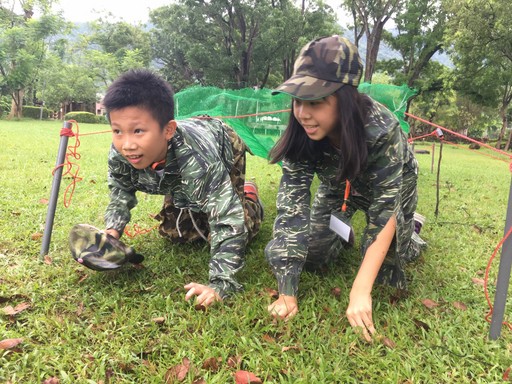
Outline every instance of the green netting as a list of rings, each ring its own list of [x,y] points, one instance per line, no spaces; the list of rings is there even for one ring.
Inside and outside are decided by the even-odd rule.
[[[363,93],[367,94],[374,99],[387,106],[395,115],[397,117],[404,132],[409,133],[410,128],[408,123],[404,119],[408,100],[418,92],[410,88],[405,84],[401,86],[378,84],[363,83],[359,85],[358,90]]]
[[[175,94],[175,102],[176,118],[180,119],[200,115],[207,115],[220,118],[235,129],[247,144],[255,155],[267,158],[269,151],[286,126],[288,121],[291,102],[290,96],[283,94],[272,96],[270,89],[257,89],[247,88],[239,90],[228,90],[211,87],[192,87]],[[408,99],[416,93],[406,86],[376,85],[364,83],[359,86],[360,91],[366,93],[392,110],[399,119],[405,132],[409,132],[409,126],[403,119]]]

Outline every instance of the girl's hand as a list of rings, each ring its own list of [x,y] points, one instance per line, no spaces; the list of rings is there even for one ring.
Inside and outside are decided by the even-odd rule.
[[[351,326],[354,327],[362,327],[363,335],[366,341],[371,342],[372,338],[371,335],[375,334],[375,330],[372,319],[372,299],[370,293],[356,291],[352,290],[350,294],[350,298],[349,305],[346,311],[346,315]]]
[[[222,301],[222,299],[218,293],[211,287],[196,283],[192,282],[184,286],[185,289],[188,290],[185,296],[185,300],[187,301],[194,296],[197,296],[195,301],[196,305],[207,307],[217,301]]]
[[[268,306],[268,310],[271,315],[275,318],[283,319],[283,320],[287,321],[298,313],[298,308],[296,296],[280,295],[278,299]]]

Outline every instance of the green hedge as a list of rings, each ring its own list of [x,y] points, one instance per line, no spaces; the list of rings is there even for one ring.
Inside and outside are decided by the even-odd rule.
[[[41,109],[40,107],[34,106],[23,106],[23,117],[25,118],[40,119]],[[43,107],[43,111],[42,118],[46,120],[47,119],[49,119],[53,117],[53,111],[48,109],[48,108]]]
[[[107,122],[105,116],[98,116],[92,113],[88,112],[69,112],[64,116],[64,120],[74,120],[80,123],[102,124],[106,124]]]

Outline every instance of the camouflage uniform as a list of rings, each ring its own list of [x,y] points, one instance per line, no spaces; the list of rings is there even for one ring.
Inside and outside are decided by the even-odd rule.
[[[362,238],[362,257],[394,213],[397,224],[395,237],[378,276],[377,281],[401,288],[406,286],[404,263],[415,259],[419,256],[420,248],[424,243],[414,231],[413,215],[417,204],[417,163],[404,133],[392,113],[376,102],[365,130],[368,154],[367,169],[351,181],[351,193],[348,200],[348,209],[342,215],[349,220],[358,208],[366,213],[367,225]],[[295,162],[283,161],[283,173],[277,199],[277,215],[274,226],[274,236],[265,249],[266,256],[277,279],[279,293],[297,296],[299,276],[305,264],[314,267],[325,265],[343,249],[341,238],[329,229],[330,214],[334,211],[341,211],[346,182],[337,182],[336,177],[339,161],[339,153],[333,148],[324,153],[324,159],[320,164],[307,161]],[[315,173],[321,181],[310,209],[311,194],[310,187]]]
[[[156,218],[162,221],[159,232],[164,236],[174,242],[179,243],[196,240],[203,236],[211,242],[211,258],[209,266],[209,286],[213,288],[223,297],[234,291],[241,289],[241,285],[233,277],[243,266],[246,243],[255,236],[259,230],[263,213],[261,205],[245,197],[243,192],[245,176],[245,157],[246,145],[232,129],[218,120],[210,118],[195,118],[179,121],[175,135],[169,140],[166,162],[163,170],[157,171],[150,168],[136,170],[112,145],[109,156],[109,174],[108,181],[111,199],[105,214],[106,228],[113,228],[121,233],[130,219],[130,210],[138,203],[134,192],[139,191],[151,194],[166,195],[162,209]]]

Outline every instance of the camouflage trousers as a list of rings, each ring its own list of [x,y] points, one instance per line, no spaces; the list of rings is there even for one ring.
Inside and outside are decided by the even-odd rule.
[[[210,238],[209,236],[210,232],[207,214],[202,212],[193,212],[187,209],[182,209],[175,207],[171,196],[166,194],[162,209],[154,218],[162,222],[159,227],[159,234],[174,243],[185,243],[194,242],[202,239],[209,242]],[[248,231],[248,241],[252,240],[259,232],[263,216],[263,208],[260,202],[251,200],[245,196],[244,191],[246,160],[246,151],[249,151],[248,147],[232,128],[224,124],[225,128],[228,133],[233,148],[234,164],[230,173],[231,182],[242,203],[244,210],[244,218],[246,227]]]

